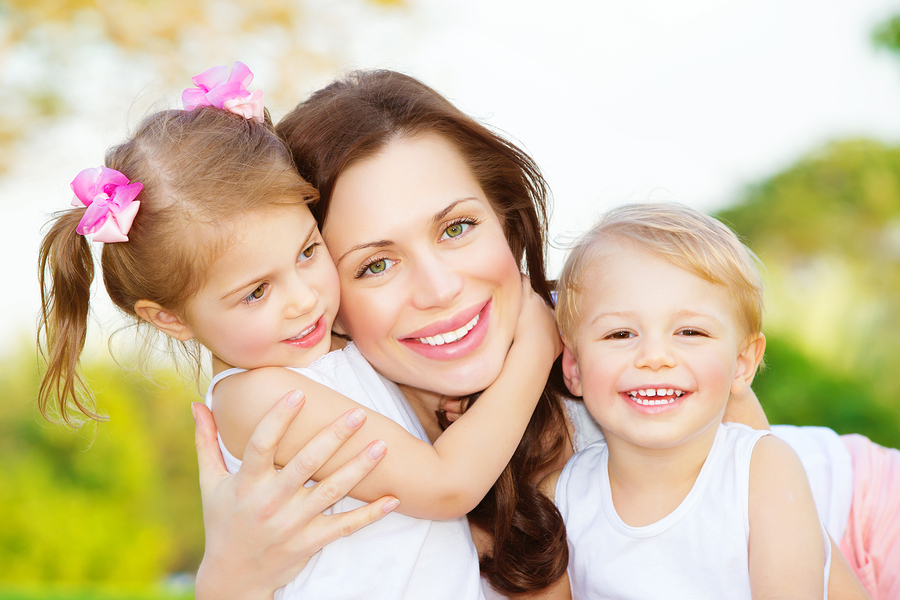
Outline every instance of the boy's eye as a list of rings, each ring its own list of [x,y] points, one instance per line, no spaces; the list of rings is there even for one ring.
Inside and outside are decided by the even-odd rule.
[[[705,333],[699,330],[688,328],[690,329],[685,329],[679,332],[680,335],[687,337],[702,337],[706,335]]]
[[[617,331],[607,335],[608,339],[618,339],[616,340],[627,339],[633,337],[632,332],[628,331]]]

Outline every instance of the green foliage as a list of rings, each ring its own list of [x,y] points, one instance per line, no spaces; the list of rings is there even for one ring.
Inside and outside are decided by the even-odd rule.
[[[878,25],[873,32],[872,39],[875,46],[895,52],[900,52],[900,14]]]
[[[848,140],[830,144],[797,162],[794,166],[749,189],[742,202],[718,215],[745,238],[767,267],[767,333],[772,340],[766,354],[769,368],[754,385],[772,423],[825,424],[841,432],[857,431],[889,446],[900,446],[900,372],[895,368],[900,351],[900,148],[869,140]]]
[[[155,373],[159,385],[150,384],[142,377],[130,375],[110,362],[86,365],[86,377],[95,391],[99,407],[110,415],[109,423],[85,426],[77,433],[44,422],[35,407],[38,372],[33,349],[27,348],[5,361],[0,380],[6,401],[0,404],[0,509],[4,519],[0,532],[0,585],[46,582],[71,585],[96,583],[131,588],[156,584],[170,573],[195,570],[202,553],[202,526],[189,402],[199,399],[195,391],[186,390],[173,373]]]

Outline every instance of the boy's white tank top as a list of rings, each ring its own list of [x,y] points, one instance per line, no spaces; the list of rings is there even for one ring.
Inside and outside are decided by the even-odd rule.
[[[276,592],[274,600],[351,599],[418,600],[423,598],[454,600],[482,599],[477,555],[466,518],[443,521],[430,521],[392,512],[379,521],[328,545],[315,555],[297,578]],[[429,441],[414,412],[397,386],[378,374],[351,343],[344,349],[329,353],[306,368],[292,369],[394,420],[420,440]],[[346,496],[323,513],[330,514],[350,511],[365,504],[360,501]],[[210,383],[205,403],[213,410],[213,389],[220,380],[244,370],[230,369],[218,374]],[[229,472],[236,472],[242,463],[225,448],[220,436],[219,443]]]
[[[613,504],[608,475],[608,449],[605,442],[598,442],[572,457],[562,471],[556,487],[556,502],[566,524],[570,555],[568,570],[573,598],[616,598],[636,600],[715,598],[751,599],[748,567],[749,517],[749,461],[756,442],[769,432],[759,432],[738,424],[720,425],[711,450],[693,487],[678,507],[659,521],[643,527],[629,526],[620,519]],[[830,544],[823,529],[823,553],[826,563],[823,578],[826,588],[830,559]]]

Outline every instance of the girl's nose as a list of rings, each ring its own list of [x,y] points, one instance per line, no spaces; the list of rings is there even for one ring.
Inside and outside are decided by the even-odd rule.
[[[315,308],[318,302],[318,294],[316,289],[298,276],[294,278],[286,290],[288,295],[285,302],[286,318],[297,318],[307,314]]]

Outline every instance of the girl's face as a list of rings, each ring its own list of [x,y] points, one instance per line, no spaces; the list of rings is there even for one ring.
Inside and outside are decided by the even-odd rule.
[[[323,235],[336,262],[341,288],[341,306],[337,326],[345,331],[379,372],[401,385],[440,395],[461,396],[485,389],[498,375],[512,340],[522,302],[522,287],[518,266],[510,250],[501,223],[458,150],[438,134],[427,134],[394,140],[376,156],[354,164],[341,173],[334,188]]]
[[[207,282],[186,308],[185,321],[194,337],[213,353],[216,372],[228,367],[254,368],[264,366],[306,366],[329,351],[331,343],[330,333],[339,303],[339,284],[333,262],[322,240],[314,219],[306,206],[280,206],[257,211],[244,216],[228,240],[228,249],[209,269]]]

